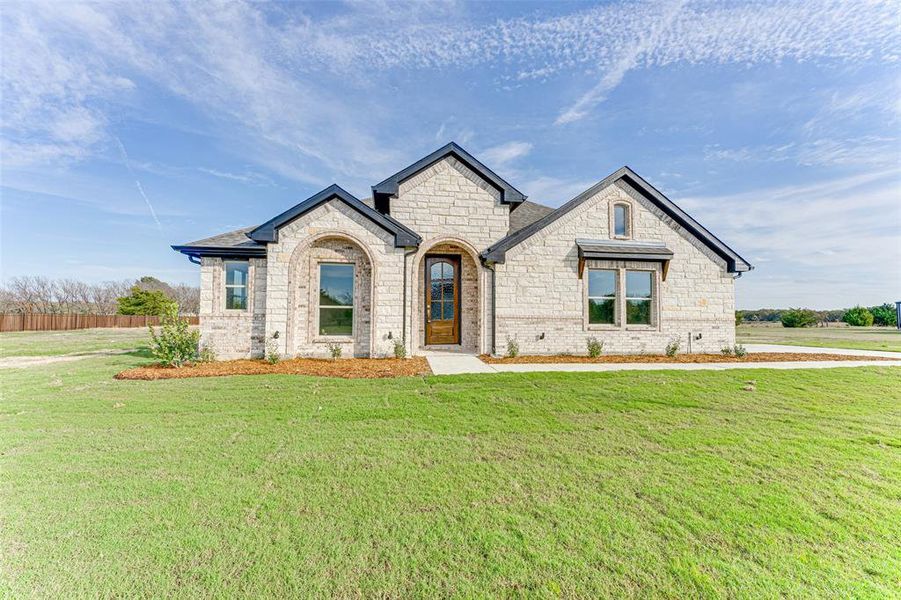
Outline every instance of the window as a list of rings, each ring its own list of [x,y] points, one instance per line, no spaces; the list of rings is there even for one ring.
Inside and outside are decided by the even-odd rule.
[[[615,237],[630,237],[629,216],[629,211],[630,207],[628,205],[620,203],[613,206],[614,220],[614,227],[613,229]]]
[[[353,332],[354,276],[354,264],[319,264],[319,334],[323,336],[351,336]]]
[[[616,324],[616,287],[617,273],[613,270],[588,270],[588,316],[589,324]]]
[[[653,273],[649,271],[636,271],[626,270],[626,324],[632,324],[651,325]]]
[[[248,305],[248,277],[249,265],[247,261],[227,261],[225,264],[225,308],[229,310],[246,310]]]

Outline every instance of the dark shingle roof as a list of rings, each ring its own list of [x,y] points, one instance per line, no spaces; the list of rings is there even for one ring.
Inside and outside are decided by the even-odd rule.
[[[239,229],[180,245],[171,246],[174,250],[190,256],[265,256],[266,252],[265,245],[256,242],[248,238],[247,234],[257,227],[252,226]]]
[[[553,211],[554,209],[525,199],[521,204],[513,206],[510,214],[508,235],[520,230],[530,225]]]

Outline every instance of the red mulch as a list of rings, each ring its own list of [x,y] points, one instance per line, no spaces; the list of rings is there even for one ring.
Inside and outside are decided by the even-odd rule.
[[[680,354],[673,357],[662,355],[603,355],[597,358],[592,358],[585,356],[561,355],[529,355],[512,357],[494,357],[487,354],[479,357],[488,364],[537,364],[560,363],[729,363],[824,361],[894,360],[886,357],[859,356],[836,354],[792,353],[762,353],[748,353],[744,358],[720,354]]]
[[[165,367],[158,364],[130,369],[117,374],[115,379],[142,380],[175,379],[199,377],[212,377],[238,375],[283,374],[349,378],[384,378],[427,375],[431,373],[426,359],[422,357],[415,357],[408,359],[369,359],[361,358],[332,360],[304,358],[286,359],[274,364],[261,360],[237,360],[200,363],[180,368]]]

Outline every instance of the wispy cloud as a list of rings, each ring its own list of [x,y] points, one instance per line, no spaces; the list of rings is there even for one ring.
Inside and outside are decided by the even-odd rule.
[[[114,138],[120,151],[123,162],[130,175],[134,178],[135,185],[141,197],[149,210],[151,216],[156,225],[157,229],[162,233],[162,226],[154,208],[147,195],[140,181],[135,175],[134,171],[131,165],[129,157],[124,145],[118,137],[114,136]]]
[[[520,141],[513,141],[488,148],[479,153],[482,161],[487,164],[493,165],[497,168],[505,168],[512,162],[529,154],[533,147],[532,143]]]

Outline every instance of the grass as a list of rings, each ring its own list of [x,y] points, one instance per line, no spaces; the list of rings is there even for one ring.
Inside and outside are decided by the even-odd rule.
[[[803,328],[786,328],[778,324],[756,324],[752,325],[741,325],[736,328],[736,338],[739,343],[748,344],[773,344],[887,351],[901,352],[901,331],[893,328],[879,327],[825,327]]]
[[[113,373],[148,361],[137,355],[120,355],[3,372],[0,408],[0,597],[223,596],[455,596],[886,597],[896,593],[901,574],[901,434],[901,368],[777,371],[570,373],[413,378],[390,380],[335,380],[281,375],[145,382],[112,380]],[[756,392],[743,391],[747,379],[756,380]]]
[[[23,356],[54,356],[77,353],[92,352],[103,350],[128,350],[148,346],[148,328],[139,327],[137,328],[103,328],[63,331],[42,331],[8,332],[0,333],[0,358]]]

